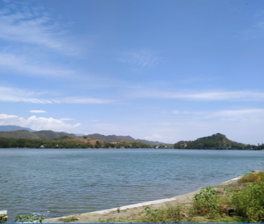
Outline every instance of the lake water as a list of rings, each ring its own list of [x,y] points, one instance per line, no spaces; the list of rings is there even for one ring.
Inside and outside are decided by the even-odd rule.
[[[202,187],[215,185],[257,169],[262,169],[262,162],[264,162],[264,151],[242,151],[236,150],[232,151],[224,150],[184,150],[150,149],[0,149],[0,210],[8,210],[9,219],[11,223],[17,214],[29,214],[34,213],[50,217],[55,217],[106,209],[147,201],[172,197],[200,189]]]

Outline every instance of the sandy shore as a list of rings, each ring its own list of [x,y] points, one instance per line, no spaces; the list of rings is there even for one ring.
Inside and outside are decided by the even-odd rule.
[[[78,219],[71,223],[92,223],[101,222],[115,218],[118,220],[129,216],[133,221],[133,217],[136,217],[138,213],[143,212],[145,207],[149,207],[153,209],[164,207],[170,205],[174,206],[179,205],[189,205],[192,201],[195,194],[199,193],[199,191],[195,191],[193,192],[181,195],[171,198],[152,201],[129,205],[111,209],[92,212],[73,215]],[[237,182],[241,177],[241,176],[222,183],[213,187],[218,190],[224,189],[223,188],[228,185],[237,184]],[[60,217],[54,218],[44,220],[43,223],[64,223],[65,217]]]

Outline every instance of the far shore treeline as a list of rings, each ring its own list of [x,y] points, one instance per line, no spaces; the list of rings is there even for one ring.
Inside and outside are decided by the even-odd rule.
[[[98,134],[82,136],[78,136],[62,132],[45,131],[31,132],[27,130],[19,130],[15,131],[0,131],[0,148],[81,148],[85,149],[90,148],[163,148],[186,149],[206,149],[229,150],[264,150],[264,143],[255,145],[239,143],[228,139],[225,135],[218,133],[211,136],[199,138],[194,141],[180,141],[174,144],[169,144],[144,140],[136,140],[129,136],[106,136]]]
[[[129,142],[127,141],[121,140],[117,142],[109,142],[98,140],[92,140],[80,138],[74,138],[72,139],[68,137],[61,137],[58,139],[50,140],[36,139],[6,138],[0,137],[0,148],[72,148],[70,149],[77,148],[84,148],[82,149],[89,148],[151,148],[151,146],[143,143],[141,142],[133,141]]]

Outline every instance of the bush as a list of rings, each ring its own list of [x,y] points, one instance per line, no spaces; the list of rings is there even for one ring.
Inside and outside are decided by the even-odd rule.
[[[18,223],[43,223],[41,222],[45,219],[41,216],[36,217],[34,214],[30,214],[28,215],[23,215],[25,216],[19,215],[18,214],[15,218],[15,222]]]
[[[219,213],[220,212],[219,207],[219,198],[216,193],[216,190],[212,187],[205,187],[200,190],[200,193],[195,195],[194,197],[193,206],[194,210],[198,215],[215,214]]]
[[[175,207],[169,206],[165,208],[163,208],[152,210],[151,208],[147,207],[145,209],[145,214],[143,217],[139,217],[136,221],[136,223],[181,223],[182,221],[182,213],[183,211],[182,207],[178,206],[173,206]]]
[[[236,214],[243,217],[248,218],[250,222],[258,222],[263,223],[264,221],[264,182],[255,182],[245,187],[241,192],[237,192],[233,194],[232,201],[233,206],[234,204]]]

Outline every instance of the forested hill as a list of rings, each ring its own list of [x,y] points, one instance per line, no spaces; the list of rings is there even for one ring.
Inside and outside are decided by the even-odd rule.
[[[180,141],[174,144],[174,148],[177,149],[261,149],[261,147],[247,144],[244,144],[229,140],[225,135],[218,133],[211,136],[199,138],[197,140],[193,141]]]
[[[93,134],[85,135],[81,134],[79,135],[71,134],[64,132],[56,132],[49,130],[35,131],[31,129],[18,126],[6,125],[8,126],[1,126],[0,124],[0,137],[9,138],[33,139],[50,139],[71,138],[84,137],[84,136],[90,139],[91,140],[97,140],[109,142],[115,142],[124,140],[125,141],[135,141],[140,142],[153,146],[161,145],[162,146],[166,146],[171,148],[174,145],[170,144],[167,144],[162,142],[154,141],[150,141],[142,139],[136,139],[128,135],[127,136],[111,135]]]
[[[31,132],[27,130],[18,130],[14,131],[0,131],[0,137],[11,138],[31,139],[49,139],[68,138],[75,138],[77,137],[73,134],[71,134],[63,132],[45,131],[39,131]]]
[[[156,141],[152,141],[141,139],[136,139],[128,135],[128,136],[109,135],[96,134],[90,134],[85,136],[92,140],[100,140],[108,142],[114,142],[122,140],[129,141],[135,141],[144,143],[152,146],[157,145],[166,145],[172,147],[172,144],[169,144],[161,142]]]

